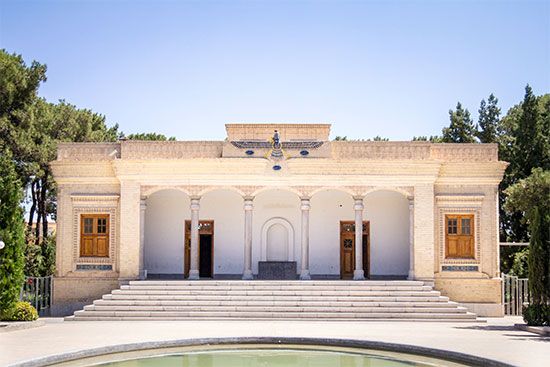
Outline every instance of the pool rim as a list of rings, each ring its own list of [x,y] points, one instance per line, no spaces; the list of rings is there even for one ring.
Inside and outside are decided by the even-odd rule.
[[[211,346],[232,344],[245,346],[254,344],[323,346],[328,347],[339,347],[367,349],[415,355],[435,358],[451,362],[467,364],[472,366],[507,367],[515,367],[514,365],[491,359],[463,353],[441,349],[407,344],[393,343],[370,340],[327,338],[277,337],[223,337],[221,338],[201,338],[154,341],[120,344],[77,350],[64,353],[35,358],[8,365],[7,367],[41,367],[88,358],[118,353],[170,348],[200,346],[207,345]]]

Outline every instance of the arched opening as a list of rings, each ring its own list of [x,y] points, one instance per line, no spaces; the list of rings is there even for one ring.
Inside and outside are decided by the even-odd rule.
[[[213,224],[213,232],[212,243],[210,246],[212,263],[213,277],[230,278],[240,278],[243,270],[244,244],[244,220],[243,199],[241,195],[235,191],[228,189],[214,189],[203,194],[200,201],[200,208],[199,212],[200,220],[211,221]],[[202,248],[208,245],[203,243]]]
[[[190,218],[190,200],[187,194],[181,191],[174,189],[163,189],[152,194],[147,197],[146,204],[144,230],[144,268],[150,277],[160,276],[171,277],[183,277],[184,269],[184,226],[185,220]]]
[[[310,200],[311,207],[310,214],[310,272],[312,276],[319,278],[330,278],[339,279],[341,274],[341,248],[340,227],[342,221],[354,221],[354,201],[352,197],[349,193],[335,189],[325,189],[314,193]]]
[[[267,261],[269,252],[269,256],[284,261],[297,261],[297,268],[300,269],[300,245],[296,230],[300,228],[300,199],[295,193],[282,189],[270,189],[258,193],[254,199],[253,230],[252,269],[254,274],[258,274],[258,261]],[[286,244],[286,251],[284,248]]]
[[[409,214],[408,199],[402,194],[396,191],[384,190],[370,192],[364,199],[365,217],[370,223],[370,239],[371,243],[370,250],[372,278],[404,278],[408,275],[409,267],[409,254],[410,250],[409,235]]]

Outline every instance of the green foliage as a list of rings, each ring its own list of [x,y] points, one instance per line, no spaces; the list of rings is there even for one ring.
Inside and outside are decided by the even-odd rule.
[[[550,170],[550,94],[537,97],[533,95],[531,88],[527,85],[523,102],[511,108],[501,122],[498,141],[499,145],[499,159],[504,160],[510,163],[505,172],[504,177],[500,185],[500,192],[499,201],[501,209],[500,213],[501,225],[501,240],[521,242],[528,239],[528,232],[526,224],[520,211],[503,211],[506,198],[504,190],[530,175],[533,168],[540,167],[544,170]]]
[[[476,134],[477,137],[481,143],[493,143],[497,142],[499,133],[500,117],[501,110],[497,105],[499,100],[491,93],[486,103],[483,99],[480,104],[478,122]]]
[[[455,111],[449,110],[450,123],[449,127],[443,128],[442,133],[442,142],[451,143],[474,143],[476,131],[468,110],[463,108],[460,102],[458,102]]]
[[[127,136],[126,135],[126,139],[131,140],[153,141],[176,141],[176,138],[172,136],[172,137],[167,138],[166,136],[162,134],[152,133],[138,133],[136,134],[131,134]]]
[[[504,191],[507,196],[505,207],[506,211],[519,211],[523,213],[523,221],[527,222],[530,234],[530,240],[528,264],[529,272],[529,286],[532,304],[545,304],[549,302],[550,298],[550,170],[544,170],[540,168],[535,168],[529,177],[518,182]]]
[[[516,276],[520,278],[527,278],[529,273],[528,270],[529,248],[525,248],[520,251],[513,253],[513,260],[511,268],[508,274]]]
[[[374,141],[389,141],[389,139],[388,138],[384,138],[378,135],[376,136],[371,140]],[[367,140],[370,141],[370,139]]]
[[[414,136],[412,139],[412,141],[428,141],[434,143],[441,143],[442,141],[442,137],[438,136],[428,136],[430,137],[424,136]]]
[[[5,247],[0,251],[0,310],[9,310],[14,307],[15,303],[19,299],[20,290],[24,280],[23,268],[24,266],[24,257],[23,253],[24,243],[24,231],[23,212],[20,206],[22,195],[22,190],[15,171],[15,168],[8,151],[4,149],[0,154],[0,238],[5,243]]]
[[[7,321],[33,321],[38,319],[38,313],[36,309],[28,302],[18,301],[13,308],[5,312],[0,315],[2,320]]]
[[[525,322],[530,326],[550,326],[550,305],[546,304],[530,304],[523,307],[523,317]]]
[[[346,141],[348,140],[347,137],[348,136],[336,136],[334,140],[335,141]]]

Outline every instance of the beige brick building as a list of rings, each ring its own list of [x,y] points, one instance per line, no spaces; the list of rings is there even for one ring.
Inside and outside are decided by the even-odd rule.
[[[61,313],[67,313],[130,280],[148,278],[206,278],[251,279],[266,276],[289,276],[302,279],[413,279],[433,282],[435,288],[481,315],[502,315],[498,243],[498,186],[507,163],[498,161],[497,146],[492,144],[437,144],[422,142],[329,141],[330,124],[228,124],[226,141],[190,141],[168,142],[122,141],[115,143],[71,143],[59,145],[57,160],[51,163],[58,186],[57,249],[57,272],[54,284],[54,307]]]

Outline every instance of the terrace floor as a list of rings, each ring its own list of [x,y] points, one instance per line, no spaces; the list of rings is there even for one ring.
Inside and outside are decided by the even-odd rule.
[[[462,353],[490,359],[504,364],[520,366],[547,366],[550,359],[550,338],[515,329],[513,324],[522,322],[521,317],[507,317],[503,318],[489,318],[486,323],[472,323],[408,322],[358,321],[350,322],[328,321],[208,321],[98,321],[66,322],[59,318],[45,319],[45,326],[23,330],[0,332],[0,365],[4,366],[58,354],[77,352],[92,348],[110,347],[122,344],[208,338],[261,337],[284,337],[348,339],[370,341],[425,347]]]

